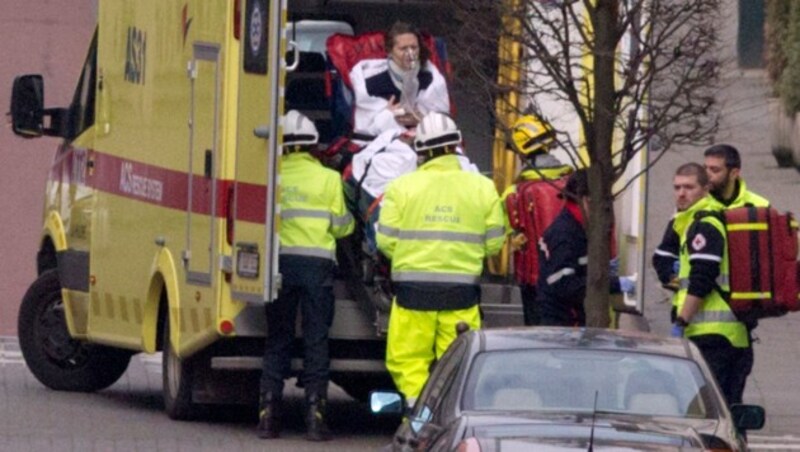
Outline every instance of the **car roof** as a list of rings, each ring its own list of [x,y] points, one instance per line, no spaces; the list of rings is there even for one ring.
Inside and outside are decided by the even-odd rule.
[[[659,336],[644,332],[591,328],[551,327],[525,327],[520,328],[486,329],[470,331],[471,339],[479,342],[481,351],[493,351],[527,349],[547,349],[560,348],[621,351],[657,354],[690,359],[694,359],[688,341]]]

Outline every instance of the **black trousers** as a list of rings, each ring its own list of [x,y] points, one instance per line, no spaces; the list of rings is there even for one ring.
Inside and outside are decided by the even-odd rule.
[[[702,335],[689,338],[697,345],[715,377],[724,395],[729,406],[742,403],[742,399],[747,378],[752,368],[752,345],[746,348],[736,348],[723,335]]]
[[[261,394],[271,392],[276,397],[280,397],[284,387],[284,380],[291,375],[291,361],[298,307],[300,308],[302,321],[303,363],[303,371],[300,380],[305,388],[306,395],[326,398],[329,379],[330,360],[328,334],[334,317],[333,270],[334,264],[332,260],[295,256],[280,256],[280,267],[283,278],[283,284],[278,299],[266,306],[267,332],[261,382]]]
[[[520,291],[523,308],[524,324],[526,326],[531,326],[540,325],[541,321],[541,316],[539,307],[536,301],[536,285],[520,284]]]

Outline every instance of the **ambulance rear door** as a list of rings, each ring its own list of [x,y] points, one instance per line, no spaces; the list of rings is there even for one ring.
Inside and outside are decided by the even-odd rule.
[[[285,19],[281,0],[241,0],[241,54],[239,67],[238,116],[235,173],[232,189],[233,247],[231,288],[234,299],[251,303],[269,302],[276,297],[279,284],[277,260],[278,247],[277,222],[277,199],[279,151],[278,142],[278,123],[282,112],[281,77],[282,50],[281,32]]]

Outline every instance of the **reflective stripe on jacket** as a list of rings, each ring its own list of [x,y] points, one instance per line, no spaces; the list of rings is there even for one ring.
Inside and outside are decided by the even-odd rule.
[[[336,239],[350,234],[354,227],[354,220],[345,207],[342,183],[339,174],[325,167],[315,158],[306,152],[295,152],[283,156],[280,173],[281,178],[280,215],[280,254],[316,257],[335,260]]]
[[[685,211],[676,212],[668,224],[661,242],[654,252],[652,263],[662,284],[670,284],[674,276],[673,271],[673,266],[674,262],[679,260],[680,248],[681,239],[684,235],[688,226],[693,222],[694,216],[701,208],[704,209],[713,201],[710,198],[704,201],[702,199]],[[673,309],[676,305],[676,298],[673,294],[672,301]]]
[[[492,181],[484,176],[462,170],[457,155],[446,155],[429,160],[416,171],[402,176],[390,183],[385,193],[378,223],[377,246],[392,262],[392,280],[398,282],[477,284],[483,269],[484,257],[499,253],[504,241],[504,217],[497,192]]]
[[[729,260],[727,248],[727,238],[724,225],[720,219],[711,214],[694,221],[686,230],[681,238],[679,278],[684,282],[674,298],[677,312],[680,312],[696,278],[701,279],[705,277],[712,279],[716,287],[705,295],[697,313],[690,320],[690,324],[685,330],[686,337],[714,334],[725,336],[734,347],[745,348],[749,346],[748,334],[745,325],[737,319],[724,297],[730,292],[729,279]],[[687,211],[691,211],[693,216],[696,212],[716,207],[710,199],[704,197]],[[704,233],[697,232],[702,224],[710,226],[702,228]]]

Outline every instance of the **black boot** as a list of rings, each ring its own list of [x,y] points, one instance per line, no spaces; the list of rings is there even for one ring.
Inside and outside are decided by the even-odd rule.
[[[331,439],[331,433],[325,421],[327,400],[323,397],[317,396],[310,396],[307,400],[308,407],[306,417],[307,433],[306,438],[310,441],[327,441]]]
[[[260,438],[265,439],[271,439],[278,438],[280,434],[280,408],[281,400],[272,393],[262,393],[259,407],[259,422],[257,428],[257,433]]]

